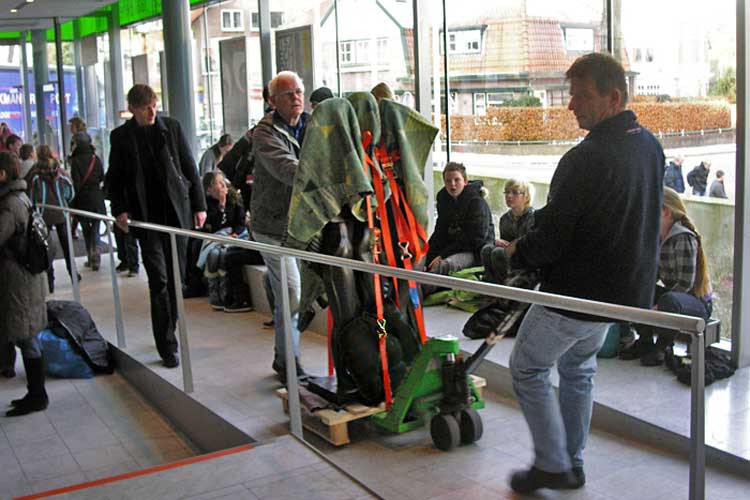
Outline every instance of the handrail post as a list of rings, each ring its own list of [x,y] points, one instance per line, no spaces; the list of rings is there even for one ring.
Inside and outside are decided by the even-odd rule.
[[[705,500],[705,394],[704,390],[705,382],[705,339],[703,331],[691,335],[691,416],[690,435],[691,439],[690,452],[689,500]]]
[[[291,433],[299,438],[303,438],[301,419],[301,410],[299,400],[299,392],[296,362],[294,352],[294,345],[291,330],[291,324],[292,318],[288,282],[287,266],[290,262],[291,257],[281,255],[280,261],[283,317],[285,345],[285,366],[287,378],[288,399]]]
[[[109,250],[110,271],[113,293],[113,297],[115,309],[115,324],[116,328],[117,344],[119,348],[123,349],[127,347],[122,316],[121,303],[114,256],[114,249],[111,224],[109,221],[104,220],[107,231]]]
[[[75,249],[73,245],[71,218],[69,211],[64,211],[64,214],[66,226],[66,235],[68,247],[68,254],[70,269],[70,273],[74,297],[74,300],[80,304],[81,303],[78,276],[75,258]],[[58,234],[58,238],[63,237]]]
[[[178,315],[179,343],[182,362],[183,386],[185,393],[192,393],[194,389],[187,330],[184,303],[182,291],[182,279],[180,269],[180,258],[177,250],[176,235],[169,232],[171,247],[173,278]]]

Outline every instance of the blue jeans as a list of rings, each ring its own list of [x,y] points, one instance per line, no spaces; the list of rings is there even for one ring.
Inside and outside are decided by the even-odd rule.
[[[546,472],[557,473],[567,471],[573,466],[583,466],[583,452],[589,432],[593,401],[592,393],[594,376],[597,368],[596,355],[603,343],[610,323],[578,320],[568,317],[534,303],[529,309],[519,329],[510,361],[514,389],[530,430],[534,444],[535,454],[534,466]],[[550,380],[550,370],[556,361],[560,377],[559,400],[556,396]]]
[[[273,297],[273,313],[275,336],[274,354],[278,365],[285,366],[285,345],[281,274],[281,256],[260,252],[268,271],[268,275]],[[297,328],[298,311],[301,289],[301,281],[296,259],[287,259],[288,264],[286,269],[287,275],[287,285],[290,301],[290,306],[292,317],[291,331],[294,345],[294,355],[299,358],[299,332]],[[281,246],[281,240],[268,235],[253,232],[253,239],[259,243]]]

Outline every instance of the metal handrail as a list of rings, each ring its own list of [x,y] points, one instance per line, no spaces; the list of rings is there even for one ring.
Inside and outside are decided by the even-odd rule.
[[[479,293],[484,295],[530,303],[607,318],[622,320],[685,332],[691,335],[691,353],[694,358],[691,364],[690,500],[705,499],[705,409],[704,378],[705,320],[702,318],[595,301],[438,275],[310,252],[207,233],[130,220],[128,226],[170,234],[173,255],[173,269],[179,316],[180,350],[183,360],[183,384],[186,392],[193,392],[193,381],[179,269],[176,254],[176,235],[216,242],[282,256],[282,282],[286,281],[284,259],[296,258],[312,262],[444,287]],[[292,433],[302,439],[302,430],[294,354],[292,349],[286,349],[286,364]],[[114,217],[70,208],[39,204],[46,209],[60,210],[66,213],[109,222],[115,222]],[[282,286],[286,345],[292,345],[290,325],[291,312],[287,286]],[[114,266],[112,270],[119,344],[121,337],[122,322]],[[111,247],[110,225],[106,224],[110,241],[110,263],[114,262]],[[74,295],[79,301],[77,280],[73,279]],[[74,252],[70,249],[71,268],[75,274]],[[70,234],[70,223],[66,227]]]

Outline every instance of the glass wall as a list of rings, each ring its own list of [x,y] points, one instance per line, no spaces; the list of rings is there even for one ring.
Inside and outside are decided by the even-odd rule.
[[[684,3],[676,0],[648,3],[642,0],[623,0],[621,14],[622,46],[631,71],[635,74],[633,108],[645,124],[660,136],[668,161],[683,157],[682,172],[685,183],[684,199],[690,216],[701,233],[709,262],[711,280],[715,295],[713,316],[722,320],[722,338],[731,338],[731,319],[733,278],[735,169],[736,141],[735,133],[736,119],[736,1],[718,0],[707,7],[696,3],[695,8],[684,8]],[[700,196],[687,182],[688,173],[702,163],[710,166],[706,193]],[[726,200],[708,196],[720,170],[724,174],[722,184],[728,196]],[[669,19],[668,36],[665,36],[665,19]]]
[[[689,185],[685,197],[690,215],[695,218],[708,250],[716,298],[716,315],[722,320],[724,337],[730,337],[734,208],[735,106],[735,3],[719,0],[708,9],[687,9],[677,0],[646,4],[645,0],[446,0],[442,2],[423,2],[428,29],[420,43],[428,49],[431,102],[435,122],[441,124],[442,134],[433,157],[436,190],[442,187],[439,174],[448,158],[465,163],[472,176],[482,178],[490,188],[490,204],[497,217],[505,211],[501,183],[510,176],[527,178],[535,184],[534,206],[543,206],[551,177],[560,156],[585,135],[566,108],[568,98],[564,72],[577,56],[592,51],[606,51],[612,39],[614,53],[626,67],[633,109],[644,124],[661,138],[669,160],[684,156],[683,177],[697,164],[711,162],[710,185],[722,169],[728,202],[694,195]],[[293,68],[304,77],[307,93],[324,84],[340,95],[371,88],[382,81],[389,83],[402,103],[415,104],[414,2],[410,0],[269,0],[271,72]],[[242,134],[264,115],[258,0],[191,1],[192,52],[197,132],[201,150],[216,141],[222,133]],[[137,78],[144,78],[167,103],[161,72],[163,39],[159,16],[129,25],[122,30],[124,90]],[[106,35],[98,35],[99,56],[86,87],[97,89],[96,106],[87,101],[87,121],[103,126],[108,88]],[[613,33],[608,32],[606,5],[612,5]]]

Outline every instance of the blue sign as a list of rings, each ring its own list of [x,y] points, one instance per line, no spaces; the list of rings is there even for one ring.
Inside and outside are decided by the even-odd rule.
[[[20,83],[20,69],[13,67],[0,67],[0,122],[5,122],[13,132],[19,135],[23,135],[24,125],[23,98],[24,100],[23,90]],[[54,131],[58,129],[58,121],[59,109],[58,105],[57,78],[56,72],[50,70],[49,83],[44,86],[45,115]],[[66,115],[69,118],[79,113],[79,108],[77,100],[76,81],[74,70],[64,70],[65,98]],[[36,130],[36,105],[33,76],[29,70],[27,82],[30,90],[30,103],[32,119],[32,130]],[[27,142],[31,138],[26,138]]]

